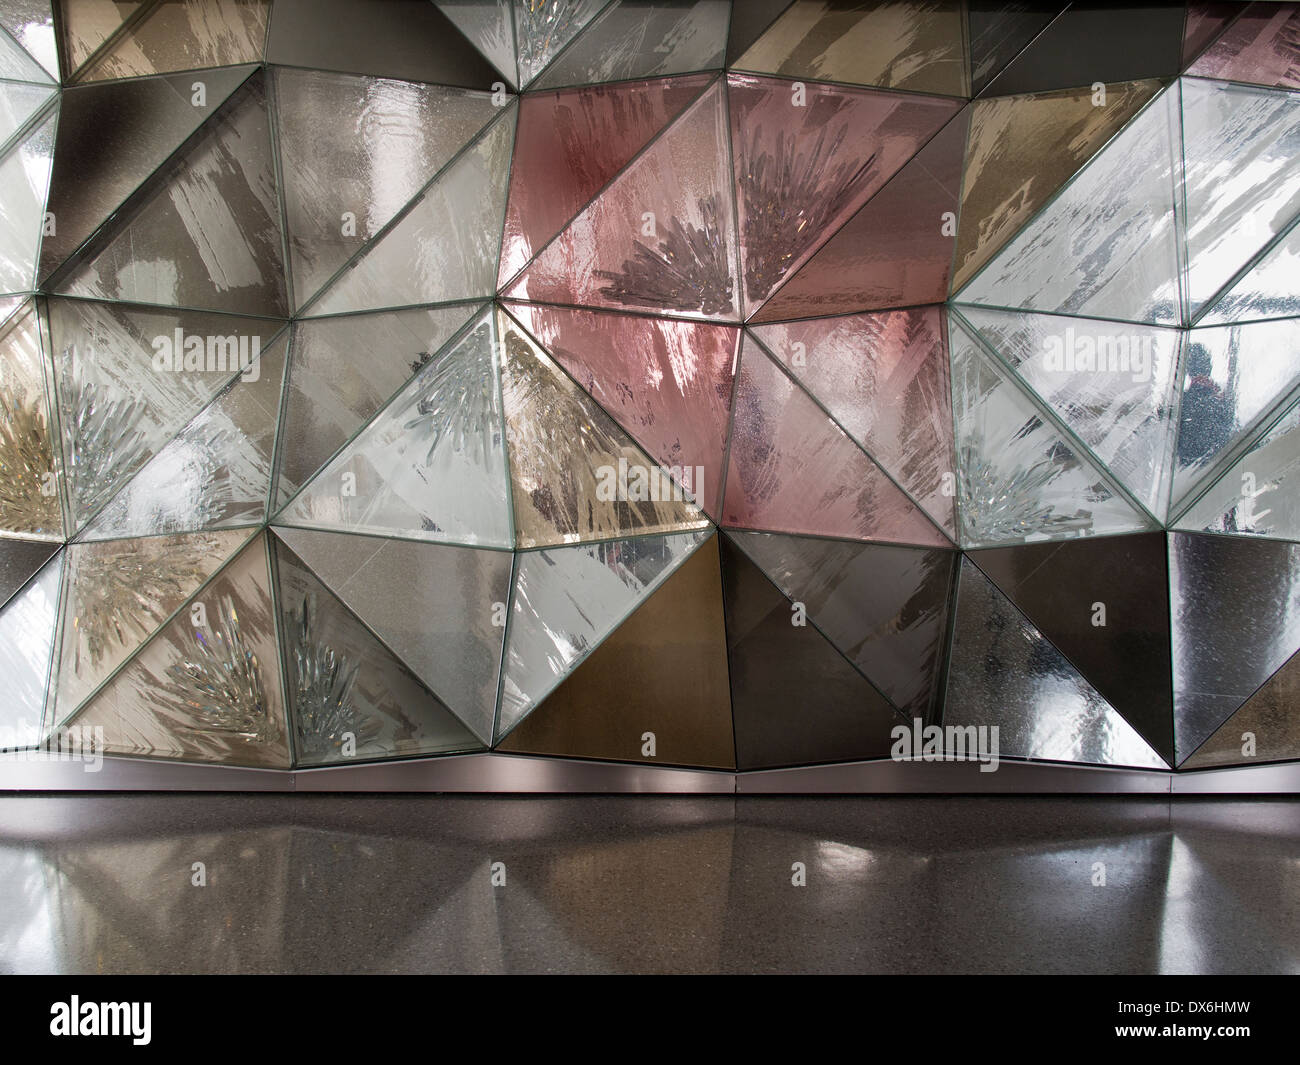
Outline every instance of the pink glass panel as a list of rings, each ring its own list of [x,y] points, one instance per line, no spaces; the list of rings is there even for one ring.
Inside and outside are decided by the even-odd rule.
[[[882,471],[751,338],[743,342],[722,521],[724,525],[768,531],[809,534],[852,539],[950,546],[940,532]]]
[[[954,469],[951,402],[940,307],[929,307],[753,327],[753,332],[773,356],[822,403],[835,419],[950,535],[955,534],[952,493],[943,494],[944,476]]]
[[[956,226],[945,216],[958,210],[962,163],[970,109],[952,120],[794,276],[753,316],[758,322],[941,302],[946,299]]]
[[[668,125],[706,86],[709,75],[573,89],[525,96],[522,101],[513,164],[498,285],[504,286],[663,128]]]
[[[711,517],[719,513],[724,458],[739,327],[549,307],[514,303],[508,307],[532,335],[653,458],[669,470],[692,471],[688,481],[676,477]]]
[[[1188,70],[1189,75],[1252,83],[1275,87],[1300,88],[1300,4],[1252,3],[1241,15]]]
[[[736,320],[738,299],[732,191],[727,162],[726,121],[722,85],[719,80],[596,198],[539,256],[505,295],[532,301]]]
[[[882,186],[962,105],[955,100],[732,74],[728,80],[739,225],[747,314]]]

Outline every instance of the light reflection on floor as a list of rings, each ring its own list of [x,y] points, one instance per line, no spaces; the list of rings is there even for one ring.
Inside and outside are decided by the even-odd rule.
[[[0,970],[14,972],[632,971],[1100,972],[1300,972],[1300,802],[1020,798],[562,798],[126,795],[0,797]],[[505,886],[493,886],[494,863],[504,863]],[[795,887],[797,862],[806,870],[806,887]]]

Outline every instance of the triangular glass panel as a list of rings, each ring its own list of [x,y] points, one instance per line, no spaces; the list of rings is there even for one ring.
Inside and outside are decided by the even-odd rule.
[[[839,424],[952,538],[957,534],[951,477],[954,462],[948,360],[942,333],[942,309],[933,306],[906,310],[754,326],[749,331],[822,404]]]
[[[8,82],[0,81],[0,144],[4,144],[51,99],[56,90],[53,86]]]
[[[529,94],[520,103],[520,123],[513,158],[498,285],[506,286],[645,145],[677,118],[708,84],[708,75],[678,79],[574,89],[561,92]]]
[[[739,332],[739,327],[512,303],[508,308],[559,364],[711,515],[720,512],[724,463]]]
[[[828,4],[814,0],[795,0],[732,67],[746,71],[957,96],[968,95],[963,4],[950,0],[906,0],[886,4],[854,5]]]
[[[1295,144],[1300,141],[1300,94],[1186,78],[1181,83],[1185,145],[1185,191],[1187,208],[1188,312],[1192,318],[1300,212],[1300,178],[1295,165]]]
[[[959,291],[1024,224],[1162,88],[1159,80],[1106,84],[1101,98],[1091,87],[977,100],[973,105],[964,176],[952,288]]]
[[[373,421],[317,474],[276,520],[280,524],[465,544],[510,547],[513,541],[506,481],[506,458],[499,372],[496,360],[492,311],[485,312],[458,342],[431,360],[376,416]]]
[[[968,0],[971,94],[978,96],[995,76],[1004,68],[1059,15],[1066,5],[1062,3],[1027,3],[1004,0]]]
[[[1243,537],[1170,533],[1169,538],[1170,595],[1176,749],[1179,762],[1184,761],[1300,649],[1300,545]]]
[[[304,305],[348,260],[383,229],[429,181],[498,113],[491,93],[306,70],[276,68],[274,83],[291,272],[296,306]]]
[[[0,16],[0,24],[23,49],[38,62],[49,77],[58,80],[60,74],[52,8],[52,0],[12,0]]]
[[[275,550],[279,611],[285,658],[286,683],[297,765],[347,764],[351,762],[438,754],[480,748],[479,742],[445,705],[329,591],[294,553],[278,543]]]
[[[1171,512],[1177,511],[1190,496],[1212,478],[1215,465],[1248,436],[1277,401],[1289,393],[1300,380],[1300,319],[1193,329],[1187,336]]]
[[[1178,529],[1253,536],[1300,541],[1300,403],[1293,403],[1279,420],[1253,442],[1243,454],[1181,516],[1175,525]]]
[[[252,351],[267,349],[280,324],[270,320],[53,298],[49,303],[54,375],[73,528],[80,529],[122,485],[185,426],[216,396],[240,367],[250,365]]]
[[[950,543],[905,494],[791,377],[787,376],[756,342],[747,337],[743,345],[733,411],[733,425],[723,511],[723,524],[734,527],[862,540],[880,540],[943,547]]]
[[[9,26],[4,26],[0,31],[0,81],[36,83],[48,85],[52,82],[51,74],[7,32]],[[6,22],[14,16],[11,12],[7,12],[5,18]]]
[[[42,568],[58,549],[58,544],[42,541],[26,541],[6,537],[0,539],[0,609]]]
[[[814,625],[791,625],[792,603],[728,537],[722,537],[722,569],[737,765],[740,770],[887,757],[892,743],[891,730],[904,721],[886,699],[836,649]]]
[[[736,261],[731,178],[727,161],[727,118],[722,84],[719,80],[637,158],[544,250],[507,292],[511,298],[583,306],[641,310],[693,317],[735,319],[737,311]]]
[[[84,541],[247,526],[265,521],[287,351],[287,334],[282,334],[267,350],[252,356],[246,370],[234,376],[207,407],[134,475],[80,535]]]
[[[954,552],[757,533],[732,532],[728,534],[791,602],[803,603],[807,619],[905,715],[927,718],[938,691],[939,669],[942,664],[954,559]]]
[[[1163,520],[1173,473],[1179,361],[1181,334],[1175,329],[965,307],[962,316],[1072,432],[1157,520]]]
[[[496,734],[499,739],[511,731],[530,712],[700,545],[714,534],[702,529],[670,536],[647,536],[523,552],[518,555],[509,618]]]
[[[87,245],[80,260],[54,288],[61,293],[86,297],[277,316],[287,315],[281,231],[263,76],[256,73],[204,127],[200,137],[180,156],[174,157],[125,207],[106,230]]]
[[[825,241],[927,142],[961,107],[957,101],[731,74],[727,80],[732,132],[738,218],[745,288],[745,316],[749,316],[783,279],[797,271],[816,247]]]
[[[1069,3],[985,88],[985,94],[1007,95],[1154,77],[1171,78],[1179,74],[1185,10],[1182,2],[1135,5],[1118,5],[1101,0]]]
[[[63,539],[64,531],[57,450],[49,402],[49,364],[42,350],[40,324],[35,306],[30,302],[0,327],[0,531],[22,535]]]
[[[659,0],[653,4],[616,0],[608,5],[568,48],[563,51],[532,87],[538,89],[654,77],[716,69],[723,65],[731,5],[724,0]]]
[[[194,88],[194,75],[172,75],[65,88],[62,95],[48,206],[57,224],[44,232],[40,253],[40,278],[46,279],[213,114],[218,111],[255,68],[245,67],[204,71],[202,98]],[[124,143],[132,146],[129,152],[121,150]]]
[[[479,308],[477,304],[455,305],[300,321],[294,324],[290,368],[283,416],[275,511],[279,509],[415,375],[420,372]],[[365,361],[358,360],[357,352],[366,352]]]
[[[33,747],[44,739],[44,713],[56,625],[63,558],[61,554],[49,561],[0,607],[0,676],[4,676],[5,694],[0,703],[0,749]]]
[[[1300,221],[1292,223],[1289,230],[1208,307],[1196,324],[1204,326],[1294,317],[1300,317],[1300,295],[1296,291],[1295,278],[1300,275]]]
[[[718,540],[715,534],[687,559],[580,663],[500,744],[500,751],[570,757],[734,769],[735,763]],[[653,758],[644,752],[646,730],[656,737]],[[665,656],[671,656],[672,669],[663,669]]]
[[[357,618],[383,642],[484,744],[491,744],[504,638],[501,612],[510,597],[512,555],[508,552],[277,527],[276,532]]]
[[[1180,768],[1189,770],[1231,765],[1249,765],[1300,759],[1300,719],[1294,711],[1300,703],[1300,655],[1294,655],[1275,673],[1184,762]]]
[[[1150,530],[1155,524],[1149,516],[1138,512],[1084,452],[1035,405],[1019,384],[987,355],[953,315],[949,330],[957,459],[958,503],[963,546],[974,547],[1004,543]]]
[[[353,260],[307,309],[312,316],[350,311],[409,306],[491,297],[495,286],[517,108],[512,103],[479,139],[455,158],[404,212]]]
[[[764,322],[940,302],[947,297],[961,186],[962,161],[970,112],[969,108],[950,121],[796,273],[789,277],[751,319]]]
[[[127,21],[144,7],[147,0],[59,0],[63,49],[67,66],[66,77],[71,78],[87,60],[103,46]]]
[[[671,475],[646,454],[591,397],[582,391],[504,312],[499,312],[498,329],[503,347],[502,376],[517,546],[527,548],[642,534],[676,532],[708,525],[706,514],[686,498],[686,486],[673,482]]]
[[[1029,620],[1169,763],[1174,759],[1173,711],[1170,687],[1170,641],[1167,556],[1164,533],[1158,532],[1134,536],[1110,537],[979,550],[968,555]]]
[[[265,535],[261,535],[224,567],[70,723],[84,729],[103,729],[101,749],[108,754],[272,768],[289,768],[290,758]]]
[[[434,0],[437,6],[506,80],[510,88],[518,88],[518,78],[512,8],[512,0]]]
[[[143,76],[181,70],[195,70],[262,61],[272,0],[242,0],[238,4],[225,0],[186,0],[156,4],[76,76],[80,82]]]
[[[4,191],[4,209],[0,213],[0,292],[9,293],[29,292],[33,290],[50,178],[58,111],[53,109],[21,142],[13,145],[0,161],[0,186]]]
[[[62,724],[125,662],[250,538],[250,531],[236,530],[70,545],[67,554],[60,660],[58,664],[55,721]]]
[[[1233,5],[1241,13],[1187,71],[1190,75],[1278,87],[1300,88],[1300,68],[1297,64],[1297,56],[1300,52],[1300,10],[1293,3],[1250,3],[1242,11],[1239,5]]]
[[[566,45],[570,43],[601,10],[607,0],[514,0],[515,14],[515,35],[518,63],[518,84],[521,88],[529,85]]]
[[[944,717],[944,728],[997,727],[999,755],[1036,760],[1165,769],[1169,767],[1120,714],[967,558],[962,562]]]
[[[1166,325],[1181,324],[1176,197],[1182,155],[1177,87],[1160,94],[1094,157],[1051,202],[958,293],[960,302]]]

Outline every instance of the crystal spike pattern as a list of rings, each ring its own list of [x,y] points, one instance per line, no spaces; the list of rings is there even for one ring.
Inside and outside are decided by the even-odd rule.
[[[186,0],[146,4],[59,1],[0,30],[0,677],[0,748],[55,746],[81,727],[112,756],[283,769],[505,753],[735,772],[889,758],[897,725],[1001,730],[1001,758],[1170,773],[1300,759],[1300,4],[1075,5],[579,0],[432,0],[402,19],[358,0]]]

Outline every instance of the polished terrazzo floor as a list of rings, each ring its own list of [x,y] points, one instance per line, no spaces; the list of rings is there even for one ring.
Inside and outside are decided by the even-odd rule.
[[[807,798],[174,796],[0,797],[0,970],[7,972],[871,972],[1300,973],[1300,802],[1054,798]],[[806,887],[793,886],[795,862],[806,867]],[[505,885],[493,886],[494,863],[504,863]],[[194,886],[199,862],[207,885]]]

